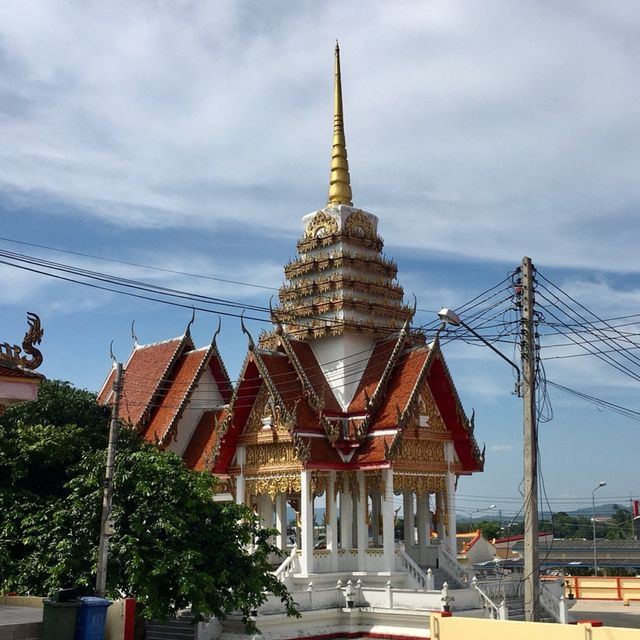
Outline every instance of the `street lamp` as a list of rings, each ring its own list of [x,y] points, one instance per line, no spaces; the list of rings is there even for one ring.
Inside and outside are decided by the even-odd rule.
[[[515,369],[517,377],[515,388],[515,395],[521,398],[521,375],[520,368],[493,345],[466,323],[453,311],[444,307],[438,312],[438,316],[443,323],[463,327],[487,346],[495,353]]]
[[[489,506],[484,508],[480,508],[470,511],[469,512],[469,532],[471,532],[472,523],[473,515],[477,513],[488,511],[496,508],[496,504],[493,504]]]
[[[600,481],[597,486],[593,489],[592,494],[592,507],[593,543],[594,570],[594,576],[598,575],[597,555],[596,540],[596,522],[595,499],[595,492],[602,487],[606,486],[608,484],[604,481]]]
[[[524,605],[525,621],[534,622],[539,620],[538,610],[540,594],[539,571],[539,547],[537,502],[538,504],[537,465],[536,402],[535,397],[535,346],[533,322],[533,266],[529,258],[523,258],[522,275],[522,328],[521,355],[523,374],[517,365],[461,319],[455,312],[446,308],[441,309],[437,316],[444,322],[463,327],[488,347],[515,370],[517,375],[516,396],[523,398],[523,448],[524,476]]]

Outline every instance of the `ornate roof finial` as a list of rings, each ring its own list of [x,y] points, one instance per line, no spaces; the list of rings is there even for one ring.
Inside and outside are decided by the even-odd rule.
[[[352,205],[352,196],[344,130],[342,95],[340,64],[340,54],[338,42],[336,40],[335,55],[334,88],[334,117],[333,140],[330,181],[328,204],[343,204]]]

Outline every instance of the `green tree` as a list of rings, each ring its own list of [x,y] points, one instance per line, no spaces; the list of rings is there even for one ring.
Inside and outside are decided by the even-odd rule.
[[[490,541],[495,538],[499,538],[501,534],[500,528],[500,522],[493,520],[482,520],[477,526],[481,531],[484,538]]]
[[[269,554],[275,551],[268,540],[273,531],[261,529],[257,518],[248,509],[233,503],[216,503],[211,499],[215,481],[211,474],[189,471],[178,457],[145,442],[129,429],[123,429],[119,438],[113,512],[116,532],[110,539],[107,590],[113,598],[122,594],[136,596],[145,617],[165,617],[191,604],[193,612],[223,616],[238,609],[247,615],[264,601],[269,591],[280,597],[291,615],[296,613],[289,593],[270,571]],[[96,404],[94,395],[60,382],[43,382],[37,402],[9,409],[0,420],[0,589],[43,595],[64,586],[77,585],[90,592],[95,582],[102,489],[101,482],[105,468],[108,415]]]

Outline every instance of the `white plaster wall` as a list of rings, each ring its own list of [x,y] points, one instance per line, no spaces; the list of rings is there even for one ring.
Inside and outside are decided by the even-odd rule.
[[[0,381],[0,404],[8,406],[15,403],[36,400],[38,393],[38,383],[21,381],[21,382]]]
[[[374,344],[373,338],[365,335],[351,334],[344,334],[340,336],[330,336],[317,339],[310,343],[328,383],[341,407],[346,410],[356,391],[371,354]]]
[[[198,385],[194,390],[190,400],[177,425],[175,440],[171,440],[168,449],[178,455],[182,456],[204,411],[215,409],[223,405],[224,401],[221,395],[216,382],[208,366],[202,374]]]

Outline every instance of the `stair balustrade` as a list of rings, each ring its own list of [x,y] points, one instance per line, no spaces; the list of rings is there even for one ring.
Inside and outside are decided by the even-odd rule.
[[[430,590],[434,590],[433,576],[429,576],[429,572],[425,573],[419,566],[407,553],[404,545],[400,545],[396,552],[397,557],[399,561],[401,570],[403,570],[413,578],[422,589]]]
[[[543,581],[540,584],[540,605],[548,615],[552,617],[557,623],[564,624],[569,624],[569,617],[567,604],[564,595],[564,586],[562,581],[558,581],[561,585],[556,593],[550,585],[555,584]]]
[[[300,571],[299,564],[299,559],[297,545],[294,543],[290,554],[274,572],[277,579],[281,582],[284,582],[293,574]]]
[[[469,586],[469,574],[468,570],[459,564],[456,558],[453,557],[448,550],[445,545],[440,545],[438,552],[439,564],[440,568],[444,570],[458,586],[463,588]]]
[[[508,620],[508,611],[504,597],[498,607],[495,603],[483,589],[479,586],[477,578],[474,576],[471,582],[472,587],[476,590],[480,597],[483,608],[489,611],[489,618],[493,619]]]

